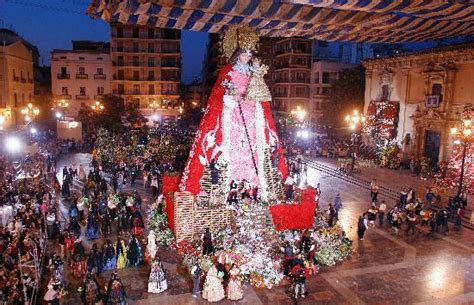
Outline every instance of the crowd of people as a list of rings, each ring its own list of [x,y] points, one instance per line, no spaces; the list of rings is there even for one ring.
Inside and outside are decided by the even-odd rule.
[[[54,190],[51,186],[51,178],[48,174],[55,166],[56,161],[63,153],[67,153],[75,144],[70,141],[58,140],[48,133],[39,139],[23,138],[28,143],[35,143],[36,154],[27,154],[23,156],[4,154],[0,157],[0,292],[0,301],[10,304],[23,304],[36,301],[41,282],[42,269],[46,245],[46,238],[48,231],[48,214],[55,209],[56,200]]]
[[[148,293],[160,293],[168,289],[167,274],[158,254],[156,239],[151,233],[144,242],[145,222],[142,216],[142,197],[136,189],[137,181],[143,184],[143,189],[151,193],[153,207],[164,213],[165,203],[163,196],[159,196],[164,172],[183,169],[184,161],[178,157],[175,162],[163,161],[159,157],[124,159],[119,162],[105,163],[95,157],[90,164],[71,164],[56,172],[58,158],[64,153],[77,148],[75,141],[56,141],[51,139],[42,143],[39,154],[14,162],[4,158],[0,160],[1,212],[0,300],[13,304],[19,304],[34,297],[42,271],[40,264],[46,243],[50,249],[46,262],[48,272],[43,299],[47,304],[59,304],[61,298],[77,289],[84,304],[127,304],[127,293],[116,270],[137,267],[147,262],[150,266]],[[429,188],[422,200],[416,196],[413,189],[403,189],[396,205],[392,208],[378,198],[379,185],[374,180],[370,188],[371,207],[358,219],[358,237],[364,239],[365,231],[376,224],[381,227],[388,225],[397,233],[401,230],[413,234],[426,226],[428,233],[445,233],[449,231],[448,218],[455,217],[455,229],[459,227],[465,204],[462,196],[452,201],[448,209],[433,209],[430,204],[437,198]],[[243,289],[239,277],[240,269],[235,265],[227,265],[224,257],[218,259],[205,273],[197,263],[190,272],[194,282],[193,297],[200,296],[212,303],[226,298],[236,302],[243,298]],[[286,243],[282,249],[284,272],[292,281],[291,291],[298,297],[306,296],[307,261],[314,261],[315,245],[314,238],[308,234],[302,234],[297,244]],[[318,138],[309,145],[289,144],[287,156],[302,154],[332,157],[343,156],[348,144],[328,138]],[[306,175],[307,164],[289,159],[288,165],[290,174],[286,182],[286,200],[292,200],[294,190]],[[325,215],[329,228],[337,223],[342,205],[342,197],[338,194],[330,204]],[[120,135],[120,145],[130,145],[133,137],[146,145],[148,131],[139,130]],[[202,235],[202,249],[205,255],[215,254],[209,230]],[[104,282],[106,271],[112,271],[105,289],[99,283]],[[252,197],[250,190],[243,198]],[[317,190],[322,194],[318,183]]]
[[[53,251],[49,254],[49,280],[44,298],[45,302],[55,304],[63,296],[73,292],[72,288],[79,283],[79,290],[83,304],[95,304],[101,302],[108,304],[127,304],[127,296],[123,283],[115,271],[126,268],[134,268],[146,263],[151,264],[148,288],[149,293],[158,293],[167,289],[165,271],[157,253],[156,238],[149,236],[146,243],[143,239],[145,224],[142,215],[142,198],[137,189],[137,181],[141,180],[143,190],[151,193],[154,208],[162,212],[166,209],[163,197],[159,195],[162,183],[162,174],[174,170],[175,162],[164,161],[155,155],[148,158],[125,158],[115,162],[98,158],[94,153],[91,164],[72,164],[63,167],[59,173],[55,172],[55,163],[47,161],[52,180],[52,185],[56,189],[59,199],[55,207],[46,211],[46,229],[47,237],[51,242]],[[120,145],[147,145],[149,132],[145,127],[124,132],[114,136]],[[114,271],[104,292],[98,283],[104,280],[103,276],[110,270]],[[164,130],[155,130],[159,133]]]
[[[408,236],[409,232],[413,235],[417,232],[425,232],[429,234],[440,233],[447,234],[449,230],[448,220],[454,220],[454,230],[460,230],[462,218],[464,214],[467,203],[465,194],[451,198],[448,207],[438,207],[435,203],[439,202],[438,196],[433,192],[432,188],[427,187],[424,197],[416,196],[415,192],[413,188],[403,188],[399,194],[399,198],[393,207],[389,208],[383,199],[379,202],[378,196],[379,188],[377,181],[373,180],[370,186],[370,192],[371,204],[370,208],[359,217],[358,224],[358,235],[359,239],[364,240],[365,231],[378,223],[378,226],[384,227],[386,223],[397,234],[403,229]]]

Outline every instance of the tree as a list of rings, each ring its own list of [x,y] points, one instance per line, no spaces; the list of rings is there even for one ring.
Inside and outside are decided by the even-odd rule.
[[[37,106],[39,110],[39,115],[35,118],[35,122],[39,122],[45,129],[50,129],[55,130],[56,128],[55,124],[56,120],[51,110],[54,106],[53,97],[51,93],[38,93],[40,94],[35,94],[35,98],[34,102],[35,106]]]
[[[344,69],[340,71],[338,80],[332,83],[331,89],[326,102],[322,104],[323,115],[322,119],[322,123],[328,126],[332,126],[332,127],[345,125],[344,116],[349,113],[350,113],[355,109],[362,110],[364,103],[365,79],[365,69],[360,65],[351,69]]]
[[[79,112],[79,118],[83,123],[85,127],[85,130],[90,130],[97,129],[101,127],[105,128],[110,131],[119,131],[123,127],[121,118],[125,111],[124,103],[123,99],[113,95],[105,95],[101,102],[105,108],[100,111],[93,111],[90,107],[86,107],[82,108]]]
[[[444,167],[443,165],[441,173],[438,174],[436,181],[436,185],[440,188],[448,188],[456,190],[458,189],[460,180],[461,168],[463,152],[463,145],[454,145],[450,157],[449,163]],[[468,143],[466,149],[466,157],[464,166],[463,189],[467,191],[470,195],[474,194],[474,163],[472,162],[474,151],[474,143]]]

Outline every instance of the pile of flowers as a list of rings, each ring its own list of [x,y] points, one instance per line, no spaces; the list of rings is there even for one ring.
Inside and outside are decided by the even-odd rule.
[[[247,205],[241,202],[239,206],[235,208],[235,219],[237,231],[230,228],[224,228],[213,235],[213,244],[216,252],[211,256],[202,256],[201,242],[198,238],[192,241],[173,242],[172,246],[182,258],[183,265],[190,271],[197,262],[205,272],[215,262],[223,263],[229,268],[234,264],[238,266],[241,271],[239,278],[243,283],[258,287],[265,287],[269,289],[278,284],[284,277],[282,265],[283,259],[283,254],[280,250],[284,243],[289,242],[298,250],[303,231],[288,230],[278,233],[272,228],[266,225],[267,207],[257,204]],[[352,243],[347,237],[341,226],[337,225],[329,227],[323,213],[317,210],[315,220],[314,229],[310,230],[312,239],[316,246],[315,259],[317,265],[309,261],[304,261],[311,274],[317,273],[319,269],[318,265],[331,266],[349,257],[352,253]]]
[[[332,227],[325,229],[320,229],[313,232],[312,237],[316,241],[317,249],[315,255],[316,262],[321,265],[326,266],[332,266],[339,262],[344,260],[348,258],[352,253],[352,242],[345,234],[343,230],[340,225],[337,224]]]
[[[311,238],[316,242],[317,249],[315,255],[317,263],[324,266],[332,266],[341,261],[346,260],[353,252],[352,241],[347,236],[341,226],[337,223],[331,227],[327,223],[324,213],[317,208],[315,215],[315,219],[314,230],[311,234]]]
[[[163,246],[167,246],[171,244],[174,240],[174,236],[171,230],[168,225],[168,221],[166,213],[159,213],[158,209],[151,207],[147,212],[147,225],[149,229],[154,231],[156,235],[156,240],[159,245]]]

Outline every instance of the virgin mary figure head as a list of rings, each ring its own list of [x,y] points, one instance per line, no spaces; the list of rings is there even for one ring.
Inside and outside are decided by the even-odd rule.
[[[246,65],[247,64],[248,64],[251,59],[253,54],[251,50],[249,49],[245,49],[238,47],[234,52],[232,56],[230,57],[229,62],[234,65],[238,63]]]

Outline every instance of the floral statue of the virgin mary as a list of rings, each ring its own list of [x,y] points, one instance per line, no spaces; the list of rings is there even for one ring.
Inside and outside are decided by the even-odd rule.
[[[197,196],[201,191],[201,179],[206,167],[216,164],[226,169],[226,173],[219,183],[223,183],[228,192],[230,188],[230,184],[245,181],[250,184],[253,189],[258,189],[259,197],[263,200],[269,199],[269,176],[265,172],[271,167],[278,172],[281,179],[286,179],[287,169],[280,142],[272,115],[270,106],[271,96],[263,78],[268,68],[255,57],[259,35],[247,26],[235,26],[226,33],[223,40],[224,55],[229,59],[229,63],[222,68],[212,89],[204,115],[195,136],[194,142],[180,184],[180,191],[189,191]],[[272,156],[269,161],[268,155]]]

